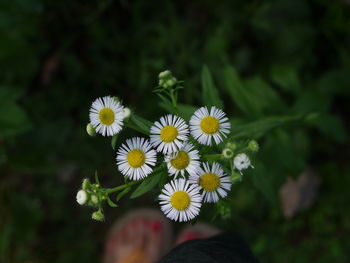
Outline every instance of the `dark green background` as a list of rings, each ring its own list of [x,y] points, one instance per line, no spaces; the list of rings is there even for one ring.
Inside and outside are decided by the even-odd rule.
[[[349,262],[350,209],[348,210],[350,174],[349,158],[350,32],[350,4],[348,0],[186,1],[105,1],[1,0],[0,8],[0,262],[99,262],[106,230],[116,217],[133,208],[152,204],[156,191],[143,200],[121,201],[120,208],[107,208],[106,223],[97,223],[90,220],[91,210],[78,206],[74,197],[83,177],[92,177],[97,168],[105,187],[114,186],[121,182],[121,175],[117,173],[110,141],[103,137],[89,138],[85,131],[90,104],[96,97],[110,95],[121,97],[125,104],[146,118],[154,122],[165,111],[157,105],[158,99],[152,91],[157,84],[157,74],[164,69],[170,69],[178,79],[185,80],[186,87],[180,97],[182,103],[199,106],[203,104],[201,88],[201,73],[204,63],[208,66],[233,124],[233,135],[248,132],[250,137],[258,139],[262,150],[255,156],[256,169],[249,172],[242,183],[234,185],[232,196],[232,219],[226,220],[218,219],[213,223],[242,234],[246,239],[261,262]],[[290,220],[283,219],[278,198],[278,189],[288,176],[296,177],[308,166],[314,167],[322,179],[319,197],[313,207]],[[123,133],[118,143],[131,134]]]

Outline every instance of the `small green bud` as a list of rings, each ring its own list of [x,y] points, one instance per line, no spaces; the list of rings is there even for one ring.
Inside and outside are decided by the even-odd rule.
[[[98,221],[104,221],[104,217],[105,219],[104,215],[101,210],[99,210],[95,212],[92,214],[92,219]]]
[[[169,70],[166,70],[160,73],[159,74],[159,78],[162,79],[168,78],[171,77],[172,74],[171,73]]]
[[[99,200],[97,196],[96,195],[92,195],[91,198],[91,202],[94,204],[98,204]]]
[[[228,148],[232,150],[233,151],[235,151],[237,147],[237,145],[236,144],[232,142],[228,142],[225,147],[226,148]]]
[[[88,135],[92,137],[96,135],[96,132],[94,128],[91,123],[88,123],[86,127],[86,132],[87,130]]]
[[[164,86],[165,82],[165,80],[164,79],[160,79],[158,83],[160,87],[161,86]]]
[[[233,158],[234,154],[234,152],[229,148],[224,148],[222,152],[222,156],[226,159],[230,159]]]
[[[231,176],[230,177],[231,183],[235,183],[242,180],[242,178],[241,174],[236,172],[232,172]]]
[[[131,112],[130,108],[126,107],[123,109],[124,119],[125,120],[126,120],[130,118],[132,112]]]
[[[90,187],[90,183],[89,179],[85,178],[82,183],[82,189],[85,190],[86,190]]]
[[[112,97],[115,101],[120,103],[120,101],[119,97],[115,96]]]
[[[257,152],[259,150],[259,146],[257,142],[255,140],[251,140],[248,144],[248,149],[253,152]]]
[[[170,78],[172,79],[167,80],[166,85],[169,86],[174,86],[176,83],[176,78]]]

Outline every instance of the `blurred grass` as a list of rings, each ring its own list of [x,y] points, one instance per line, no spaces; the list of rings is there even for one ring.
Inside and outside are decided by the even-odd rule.
[[[79,1],[17,0],[0,2],[0,163],[1,167],[0,188],[0,262],[95,262],[99,260],[105,231],[116,216],[133,207],[152,203],[153,195],[147,195],[146,200],[121,201],[121,208],[109,209],[106,224],[91,222],[88,211],[75,204],[75,194],[83,177],[92,176],[97,168],[107,186],[115,185],[122,180],[116,171],[110,141],[100,137],[90,139],[85,132],[90,103],[96,97],[111,94],[121,98],[143,117],[154,120],[159,116],[158,98],[150,92],[156,84],[158,72],[170,68],[179,79],[187,80],[181,99],[183,112],[189,114],[192,109],[188,104],[202,105],[201,82],[203,64],[207,65],[213,82],[224,103],[225,109],[233,119],[233,137],[248,132],[261,143],[261,151],[257,156],[257,167],[242,183],[233,187],[232,220],[217,223],[244,235],[262,262],[330,262],[348,262],[350,245],[347,238],[350,231],[349,216],[346,202],[349,198],[349,125],[350,13],[348,1],[305,0],[231,1],[166,2],[128,1]],[[313,208],[290,220],[284,220],[279,207],[277,191],[287,176],[295,177],[308,166],[313,166],[320,174],[323,180],[320,197]],[[304,116],[296,122],[289,122],[281,128],[274,127],[295,116]],[[263,134],[257,133],[257,126],[265,129]],[[121,134],[118,142],[124,140],[127,134]]]

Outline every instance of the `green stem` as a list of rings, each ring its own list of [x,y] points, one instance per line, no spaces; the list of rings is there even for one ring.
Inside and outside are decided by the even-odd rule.
[[[220,160],[222,158],[222,154],[208,154],[201,156],[206,159],[213,160]]]
[[[131,186],[141,182],[142,181],[133,181],[131,182],[130,182],[126,184],[113,188],[107,189],[106,193],[109,194],[122,190],[128,187],[132,187]]]

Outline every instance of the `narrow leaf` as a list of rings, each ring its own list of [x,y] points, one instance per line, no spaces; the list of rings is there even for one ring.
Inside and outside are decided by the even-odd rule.
[[[233,124],[230,139],[237,139],[248,138],[257,139],[261,137],[271,130],[278,127],[294,122],[304,120],[305,116],[306,115],[298,114],[297,115],[281,116],[269,117],[245,124]]]
[[[118,207],[117,203],[116,205],[107,195],[107,203],[112,207]]]
[[[117,197],[116,198],[117,202],[118,201],[124,196],[131,190],[131,187],[127,187],[129,188],[125,188],[122,192],[118,193]]]
[[[150,127],[152,126],[152,122],[149,121],[141,117],[136,115],[137,114],[132,114],[129,120],[126,124],[127,127],[131,128],[147,135],[149,135]]]
[[[130,198],[133,199],[138,197],[146,193],[155,187],[159,182],[162,177],[162,174],[166,172],[163,165],[157,169],[142,182],[131,195]]]
[[[113,136],[112,137],[111,141],[111,145],[113,149],[114,151],[115,149],[116,143],[118,138],[118,134],[117,134]]]
[[[202,80],[202,92],[203,90],[202,97],[202,102],[207,106],[215,106],[221,109],[223,108],[223,104],[221,100],[220,99],[218,91],[213,82],[213,80],[210,72],[207,66],[205,64],[202,69],[201,82]]]

